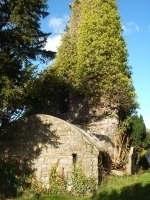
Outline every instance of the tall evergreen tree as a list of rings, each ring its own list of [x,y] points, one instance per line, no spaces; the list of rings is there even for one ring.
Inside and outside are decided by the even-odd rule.
[[[76,68],[77,62],[77,47],[76,43],[78,38],[77,37],[77,31],[81,15],[80,2],[79,0],[75,0],[74,3],[70,4],[70,8],[72,12],[72,14],[70,20],[64,33],[62,36],[62,41],[61,39],[62,46],[61,44],[58,50],[56,60],[53,65],[53,73],[55,70],[56,75],[67,83],[68,83],[74,86],[76,84],[75,79]]]
[[[138,145],[142,145],[142,144],[147,142],[145,141],[147,133],[146,132],[146,127],[142,116],[135,115],[131,117],[130,126],[129,125],[130,130],[129,128],[130,138],[130,144],[135,146]]]
[[[81,0],[81,19],[78,30],[77,51],[78,60],[77,69],[77,81],[79,85],[85,92],[89,93],[92,97],[96,96],[100,97],[107,103],[116,107],[119,113],[122,117],[135,108],[135,92],[132,84],[131,73],[127,60],[128,56],[126,46],[124,39],[122,35],[121,23],[116,4],[115,0],[107,0],[109,1],[101,0]]]
[[[27,86],[29,82],[33,79],[34,72],[34,68],[32,62],[39,60],[44,62],[49,60],[54,57],[54,52],[44,50],[44,47],[49,33],[45,33],[41,31],[40,24],[40,20],[48,15],[47,11],[47,7],[46,0],[32,0],[28,1],[24,0],[2,0],[0,3],[0,73],[0,127],[2,128],[13,120],[19,117],[21,113],[25,111],[26,103]]]
[[[56,61],[53,66],[58,76],[62,77],[63,80],[72,85],[88,98],[98,102],[102,101],[107,106],[118,111],[118,114],[122,120],[128,115],[130,115],[137,107],[135,90],[132,83],[131,70],[128,64],[128,55],[125,42],[122,34],[121,21],[117,9],[115,0],[75,0],[72,6],[72,14],[69,25],[69,29],[63,34],[62,42],[57,54]]]

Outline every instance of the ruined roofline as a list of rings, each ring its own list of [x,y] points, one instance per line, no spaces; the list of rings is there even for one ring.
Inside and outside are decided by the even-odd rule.
[[[74,128],[80,132],[87,140],[91,143],[100,151],[106,151],[98,144],[100,144],[99,141],[99,139],[95,136],[90,133],[88,133],[84,130],[80,128],[76,125],[71,124],[73,127],[74,125]]]
[[[40,117],[38,118],[43,117],[45,117],[55,119],[58,121],[59,121],[65,124],[72,129],[79,132],[82,136],[88,140],[88,142],[92,144],[97,150],[98,151],[105,151],[99,144],[99,140],[94,136],[93,135],[88,133],[82,129],[78,127],[75,125],[69,123],[61,119],[50,115],[42,114],[38,114],[30,116],[31,117],[35,116],[36,117]]]

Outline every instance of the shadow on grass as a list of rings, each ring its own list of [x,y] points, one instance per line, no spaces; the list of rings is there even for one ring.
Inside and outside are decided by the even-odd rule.
[[[143,186],[139,183],[137,183],[132,185],[132,184],[129,186],[123,187],[119,193],[117,190],[113,190],[110,192],[109,193],[105,191],[100,192],[97,196],[92,199],[95,200],[150,200],[150,183],[144,186]]]

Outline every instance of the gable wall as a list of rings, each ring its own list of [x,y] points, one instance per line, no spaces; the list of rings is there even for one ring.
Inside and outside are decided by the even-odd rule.
[[[83,169],[87,176],[93,176],[97,181],[98,177],[98,160],[99,150],[86,138],[77,130],[71,125],[57,118],[51,116],[45,115],[34,115],[19,123],[10,131],[12,136],[10,142],[3,141],[0,145],[1,151],[1,156],[3,155],[12,157],[13,156],[19,158],[20,162],[24,162],[24,158],[28,162],[32,163],[33,169],[36,169],[35,173],[38,180],[41,180],[47,187],[49,182],[49,175],[51,167],[58,163],[58,169],[59,173],[63,172],[67,178],[71,172],[73,168],[73,154],[77,155],[77,161],[81,163]]]

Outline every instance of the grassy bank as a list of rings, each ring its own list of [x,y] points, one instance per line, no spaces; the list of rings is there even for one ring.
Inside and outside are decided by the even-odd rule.
[[[48,196],[46,197],[41,197],[37,199],[38,198],[27,198],[23,197],[15,199],[16,200],[91,200],[91,198],[84,197],[80,197],[66,196]]]
[[[150,173],[145,173],[141,174],[132,176],[116,177],[108,177],[101,185],[99,189],[98,194],[93,197],[86,198],[82,197],[62,196],[54,196],[44,197],[40,197],[39,200],[150,200]],[[18,198],[20,199],[15,199],[18,200],[24,200],[24,198]],[[34,200],[32,199],[27,199],[26,197],[26,200]]]
[[[150,200],[150,173],[144,173],[139,175],[120,177],[109,177],[101,186],[99,190],[99,193],[94,198],[94,200]]]

